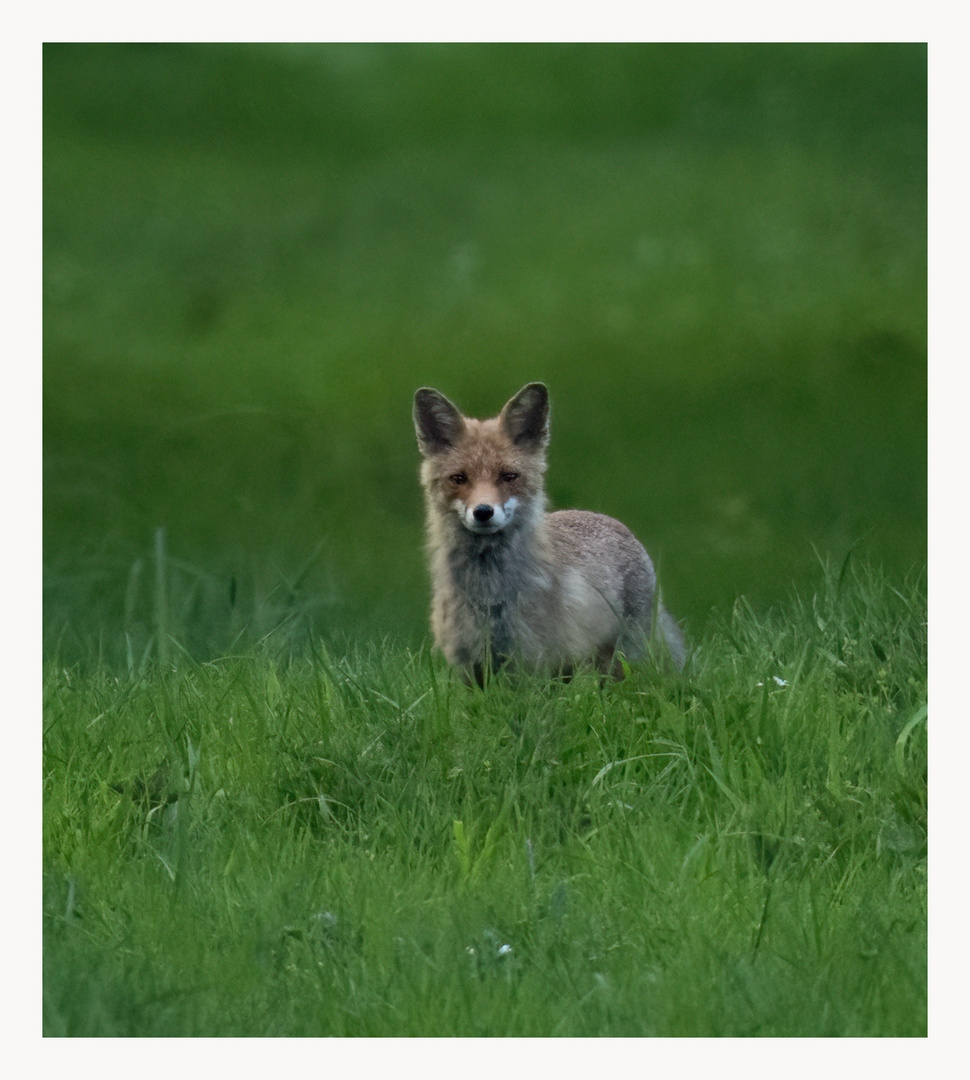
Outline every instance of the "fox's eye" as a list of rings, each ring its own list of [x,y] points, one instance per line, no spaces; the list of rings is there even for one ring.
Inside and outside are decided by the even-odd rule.
[[[505,483],[510,483],[518,479],[518,473],[510,471],[505,471],[500,474],[501,481]]]
[[[449,480],[457,486],[467,483],[467,474],[460,472],[450,475]]]

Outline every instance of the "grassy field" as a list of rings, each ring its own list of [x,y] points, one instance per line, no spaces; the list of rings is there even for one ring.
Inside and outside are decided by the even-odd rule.
[[[49,46],[44,56],[44,1029],[48,1035],[920,1035],[926,1032],[926,51],[922,46]],[[463,689],[429,650],[420,498],[410,404],[416,386],[435,385],[471,414],[493,413],[522,383],[542,378],[552,389],[551,502],[617,515],[646,542],[697,655],[682,681],[641,670],[621,685],[497,681],[483,692]]]
[[[878,575],[821,573],[818,592],[763,618],[740,606],[704,640],[688,680],[644,674],[605,688],[590,674],[566,685],[498,680],[483,692],[465,689],[424,651],[370,647],[353,655],[281,662],[255,653],[143,676],[51,670],[47,678],[45,818],[45,1030],[49,1035],[486,1036],[912,1036],[926,1033],[926,627],[921,582],[896,590]]]

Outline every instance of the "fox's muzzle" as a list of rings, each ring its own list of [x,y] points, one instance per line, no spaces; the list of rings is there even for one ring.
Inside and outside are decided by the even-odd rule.
[[[498,532],[505,528],[511,521],[518,501],[513,496],[503,504],[496,504],[481,502],[473,507],[463,506],[460,510],[460,516],[463,524],[469,531],[480,534],[489,534]]]

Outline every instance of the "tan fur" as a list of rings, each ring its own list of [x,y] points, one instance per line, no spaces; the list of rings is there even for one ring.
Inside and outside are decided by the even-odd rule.
[[[497,417],[485,421],[466,418],[439,392],[424,387],[415,394],[414,417],[422,459],[421,477],[425,495],[433,598],[431,623],[435,640],[450,662],[481,683],[485,672],[513,659],[531,668],[567,673],[588,660],[604,672],[622,675],[618,651],[631,661],[642,656],[651,638],[661,641],[676,668],[684,666],[684,643],[677,624],[656,601],[656,574],[647,553],[626,526],[604,515],[572,510],[547,513],[544,480],[548,434],[548,393],[543,383],[531,383],[511,399]]]

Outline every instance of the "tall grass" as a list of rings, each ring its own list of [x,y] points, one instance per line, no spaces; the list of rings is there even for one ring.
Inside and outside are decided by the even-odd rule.
[[[603,686],[591,672],[566,684],[498,678],[484,691],[466,689],[429,653],[393,646],[285,659],[258,650],[199,665],[183,657],[125,674],[50,665],[45,675],[45,1032],[54,1035],[920,1035],[926,1031],[926,692],[925,603],[922,583],[851,567],[825,570],[815,589],[758,618],[742,602],[698,643],[689,676],[678,680],[640,669],[623,683]]]
[[[926,51],[924,46],[49,46],[44,69],[44,826],[45,1030],[52,1035],[918,1035],[926,1032],[926,664],[924,568],[926,552]],[[670,609],[685,619],[696,654],[683,680],[640,669],[622,684],[497,679],[484,691],[464,689],[425,646],[427,593],[410,403],[416,385],[437,385],[471,414],[484,415],[536,377],[552,388],[551,502],[619,516],[655,556]]]

